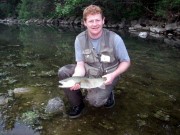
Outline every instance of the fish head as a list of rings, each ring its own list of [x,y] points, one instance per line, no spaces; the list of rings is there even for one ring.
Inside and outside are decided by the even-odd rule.
[[[75,85],[77,83],[73,80],[69,80],[71,79],[67,80],[63,80],[59,81],[59,87],[64,88],[69,88]]]

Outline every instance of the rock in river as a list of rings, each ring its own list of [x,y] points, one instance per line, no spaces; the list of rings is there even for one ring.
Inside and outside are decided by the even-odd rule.
[[[12,91],[14,91],[14,93],[18,94],[19,93],[23,93],[30,92],[32,90],[29,88],[16,88]]]
[[[7,104],[8,102],[7,98],[5,97],[7,96],[1,95],[0,96],[0,106],[3,105]]]
[[[64,111],[64,103],[61,98],[57,97],[54,98],[49,100],[47,105],[45,109],[45,113],[52,114],[63,113]]]

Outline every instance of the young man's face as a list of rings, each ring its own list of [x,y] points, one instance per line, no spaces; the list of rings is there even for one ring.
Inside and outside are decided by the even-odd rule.
[[[98,38],[100,37],[102,33],[102,29],[104,24],[104,17],[103,19],[101,14],[96,14],[94,15],[89,15],[86,17],[86,21],[84,21],[84,24],[87,28],[89,34],[91,38]]]

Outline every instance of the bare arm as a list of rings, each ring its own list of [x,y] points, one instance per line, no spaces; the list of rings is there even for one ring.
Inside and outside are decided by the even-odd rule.
[[[73,75],[74,76],[84,76],[85,74],[84,62],[82,61],[78,62],[77,63],[75,69],[75,71]],[[74,86],[69,89],[71,90],[76,90],[80,89],[80,84],[75,84]]]
[[[75,71],[73,75],[74,76],[84,76],[85,74],[84,62],[82,61],[78,62],[77,63],[75,69]]]
[[[123,73],[128,69],[130,65],[130,61],[123,61],[125,62],[121,62],[118,67],[114,72],[104,75],[103,77],[106,77],[107,79],[105,82],[106,85],[108,85],[112,83],[115,77],[116,77]]]

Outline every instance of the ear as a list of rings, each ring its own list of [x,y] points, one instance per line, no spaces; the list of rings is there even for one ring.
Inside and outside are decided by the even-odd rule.
[[[103,17],[103,25],[105,22],[105,17]]]
[[[86,27],[87,26],[86,21],[83,21],[84,26]]]

